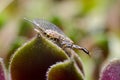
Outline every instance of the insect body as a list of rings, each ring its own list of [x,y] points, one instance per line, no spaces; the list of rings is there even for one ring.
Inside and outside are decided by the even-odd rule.
[[[89,54],[89,51],[87,49],[74,44],[74,42],[69,38],[55,25],[45,20],[41,19],[35,19],[32,21],[31,21],[27,19],[24,19],[31,22],[35,25],[35,30],[43,35],[44,35],[48,38],[56,43],[59,47],[64,48],[69,48],[82,50],[86,53]]]

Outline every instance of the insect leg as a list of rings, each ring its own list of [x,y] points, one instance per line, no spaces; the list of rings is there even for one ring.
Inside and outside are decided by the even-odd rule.
[[[78,46],[79,45],[74,45],[73,43],[72,48],[74,49],[78,49],[83,51],[87,54],[89,55],[89,52],[86,48]]]

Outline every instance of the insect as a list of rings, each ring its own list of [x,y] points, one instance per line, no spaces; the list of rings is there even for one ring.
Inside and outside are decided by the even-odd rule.
[[[85,52],[85,53],[89,55],[89,51],[85,48],[78,45],[74,44],[74,42],[63,33],[62,30],[61,30],[55,25],[43,19],[35,19],[32,21],[25,18],[25,20],[26,20],[34,24],[35,26],[35,30],[43,35],[44,35],[48,38],[56,43],[59,47],[64,48],[68,48],[81,50]]]

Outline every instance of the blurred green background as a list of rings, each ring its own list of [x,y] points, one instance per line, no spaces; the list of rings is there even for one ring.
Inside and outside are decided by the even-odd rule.
[[[120,0],[0,0],[0,57],[4,58],[5,60],[11,56],[14,52],[19,47],[24,43],[34,37],[36,33],[35,32],[32,25],[24,20],[24,18],[34,19],[35,18],[42,18],[48,20],[53,23],[57,25],[60,29],[62,29],[65,34],[72,39],[75,43],[87,48],[90,52],[91,57],[85,54],[81,51],[76,51],[80,56],[83,62],[86,76],[86,80],[98,80],[100,71],[103,64],[104,66],[105,62],[109,61],[115,58],[120,58],[120,6]]]

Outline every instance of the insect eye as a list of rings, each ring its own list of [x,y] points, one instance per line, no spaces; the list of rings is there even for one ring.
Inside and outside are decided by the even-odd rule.
[[[58,41],[58,39],[56,38],[49,38],[54,41]]]
[[[58,39],[54,38],[55,41]]]
[[[45,32],[44,35],[47,35]]]
[[[49,38],[51,36],[47,35],[45,36]]]
[[[58,41],[58,39],[56,38],[54,38],[54,41]]]
[[[52,40],[54,40],[54,38],[49,38]]]

